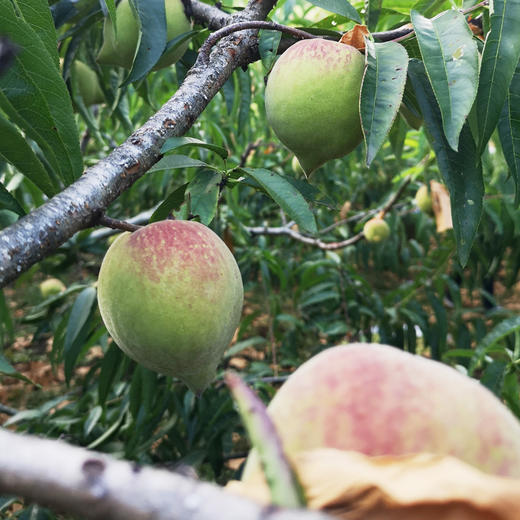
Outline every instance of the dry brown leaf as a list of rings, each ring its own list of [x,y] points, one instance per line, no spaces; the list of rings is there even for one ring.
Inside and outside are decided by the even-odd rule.
[[[451,213],[450,195],[445,185],[435,181],[430,181],[430,187],[432,198],[433,208],[436,224],[437,232],[440,233],[453,228]]]
[[[339,218],[342,220],[346,219],[351,209],[351,203],[350,201],[346,201],[342,206],[339,214]]]
[[[475,20],[474,21],[470,15],[467,21],[470,28],[473,34],[483,41],[485,40],[484,38],[483,31],[482,27]]]
[[[339,42],[345,44],[350,45],[363,52],[365,48],[365,43],[364,36],[370,35],[366,26],[357,24],[350,30],[343,34]]]
[[[336,517],[347,520],[520,520],[520,480],[505,478],[485,473],[453,457],[433,455],[428,453],[398,457],[394,456],[370,457],[359,453],[330,449],[321,449],[298,454],[293,461],[307,496],[309,508],[325,510]],[[237,493],[264,503],[269,503],[269,493],[262,475],[258,474],[246,482],[230,482],[227,487],[230,492]]]

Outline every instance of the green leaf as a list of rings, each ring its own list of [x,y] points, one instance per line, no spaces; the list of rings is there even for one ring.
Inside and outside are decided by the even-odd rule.
[[[178,211],[185,200],[185,192],[187,187],[189,183],[186,183],[181,186],[168,195],[168,196],[157,208],[152,215],[150,219],[150,223],[160,221],[166,219],[171,212]]]
[[[276,59],[278,47],[281,39],[282,33],[279,31],[261,30],[259,34],[258,46],[259,52],[263,66],[266,71],[270,71]]]
[[[187,188],[187,192],[190,196],[190,212],[194,215],[198,215],[201,221],[204,225],[208,225],[214,218],[217,208],[219,190],[219,186],[222,180],[222,174],[208,170],[203,170],[196,175]]]
[[[65,376],[67,380],[70,380],[75,362],[83,345],[81,341],[75,341],[82,336],[80,335],[87,321],[93,306],[96,300],[96,289],[93,287],[87,287],[80,293],[73,304],[66,328],[64,344],[63,350],[64,354],[64,360]]]
[[[251,93],[251,79],[249,69],[245,70],[239,69],[237,70],[240,92],[240,97],[238,117],[238,134],[241,134],[247,126],[251,111],[250,112],[252,94]]]
[[[476,96],[478,79],[478,48],[463,14],[455,10],[450,10],[431,20],[424,17],[416,11],[412,11],[411,17],[427,73],[441,111],[443,126],[447,141],[453,149],[457,151],[460,132],[468,116]]]
[[[514,412],[516,416],[520,419],[520,385],[518,379],[517,373],[513,371],[507,373],[503,379],[502,390],[502,395],[510,409]]]
[[[186,137],[175,137],[167,139],[163,146],[162,145],[161,153],[166,154],[183,147],[198,147],[207,149],[219,155],[223,159],[227,159],[229,154],[227,149],[221,146],[205,142],[196,138]]]
[[[515,183],[516,199],[516,204],[520,203],[520,62],[519,62],[512,80],[498,124],[498,131],[504,155],[510,171]]]
[[[214,167],[202,161],[187,156],[181,155],[167,155],[157,162],[153,167],[149,169],[149,173],[171,169],[195,167],[203,167],[215,169]]]
[[[334,200],[322,192],[315,186],[302,179],[297,179],[291,176],[283,177],[296,188],[303,196],[308,202],[315,204],[319,204],[327,207],[331,209],[336,209],[336,204]]]
[[[310,3],[323,9],[345,17],[358,23],[361,23],[361,19],[357,11],[348,1],[344,0],[308,0]]]
[[[431,17],[443,11],[450,9],[451,5],[449,0],[419,0],[413,5],[412,9],[420,13],[424,16]]]
[[[10,163],[19,171],[29,179],[48,196],[54,195],[57,191],[52,182],[45,168],[29,144],[24,136],[22,136],[18,129],[0,113],[0,134],[2,137],[0,140],[0,156]],[[24,215],[23,209],[19,215]],[[0,199],[2,198],[1,189],[0,191]]]
[[[114,343],[112,343],[104,355],[98,380],[98,400],[101,405],[104,405],[106,400],[115,380],[117,374],[124,361],[125,357],[120,348]]]
[[[520,0],[493,0],[493,11],[490,18],[490,31],[487,35],[482,56],[479,85],[476,101],[478,127],[479,133],[479,152],[482,152],[497,124],[506,99],[509,86],[520,57],[520,40],[518,32],[520,25]]]
[[[165,4],[164,0],[131,0],[137,13],[140,29],[139,45],[134,60],[131,70],[121,86],[127,85],[142,78],[150,71],[160,58],[167,44],[167,29],[165,8]]]
[[[285,178],[275,173],[265,169],[259,168],[243,168],[240,170],[260,184],[260,185],[299,227],[300,229],[313,233],[317,233],[317,228],[315,218],[307,203],[301,193]]]
[[[15,213],[20,216],[24,216],[25,212],[14,196],[9,193],[2,183],[0,183],[0,209],[6,209]],[[1,129],[1,123],[0,125],[0,131]]]
[[[265,406],[255,393],[243,382],[237,374],[227,373],[225,380],[236,404],[242,420],[255,451],[253,456],[257,456],[267,481],[270,491],[272,504],[281,507],[305,507],[305,496],[297,475],[284,452],[281,440],[274,424],[268,414]]]
[[[14,328],[9,307],[7,303],[4,295],[3,290],[0,289],[0,350],[7,341],[13,341],[14,337]]]
[[[62,78],[44,44],[34,29],[22,18],[16,15],[10,0],[0,0],[0,33],[6,35],[23,50],[15,57],[15,64],[0,76],[0,106],[13,123],[19,126],[29,137],[37,142],[57,174],[68,185],[80,176],[83,167],[78,135],[69,94]]]
[[[516,316],[514,317],[505,319],[499,323],[487,334],[482,339],[475,348],[474,352],[474,356],[468,370],[469,374],[471,375],[475,369],[483,359],[489,349],[490,349],[497,343],[507,336],[520,330],[520,316]]]
[[[0,374],[18,379],[26,382],[30,384],[39,387],[41,386],[39,385],[17,371],[9,362],[3,355],[4,354],[0,353]]]
[[[84,424],[84,436],[87,437],[92,431],[98,422],[102,415],[103,411],[102,407],[98,405],[92,408]]]
[[[426,130],[429,134],[431,144],[436,154],[439,169],[448,188],[450,195],[452,218],[459,259],[463,267],[467,262],[481,217],[484,192],[482,166],[478,159],[476,147],[470,130],[467,124],[462,129],[459,142],[459,151],[455,152],[449,145],[444,135],[440,111],[436,102],[422,62],[415,60],[411,60],[409,66],[409,75],[415,90],[419,106],[424,117]]]
[[[366,12],[365,15],[365,23],[369,31],[373,32],[376,28],[379,18],[381,12],[382,4],[382,0],[367,0],[365,3]]]
[[[117,18],[115,0],[100,0],[100,1],[104,14],[109,16],[112,23],[114,30],[114,34],[117,38],[117,31],[116,16]]]
[[[499,360],[495,360],[486,366],[486,367],[480,381],[484,386],[494,393],[497,397],[501,398],[502,389],[504,377],[508,367],[507,362]]]
[[[57,37],[53,19],[49,7],[48,0],[14,0],[23,18],[35,31],[43,43],[48,53],[51,57],[54,63],[56,70],[59,70],[59,57],[57,43]]]
[[[407,133],[407,125],[402,117],[398,117],[394,122],[394,123],[389,134],[389,138],[393,153],[398,160],[401,160],[402,154]]]
[[[361,91],[360,111],[362,124],[366,145],[366,161],[368,166],[372,162],[385,140],[391,128],[400,106],[405,86],[408,61],[408,56],[405,48],[396,42],[374,43],[366,38],[366,66]]]

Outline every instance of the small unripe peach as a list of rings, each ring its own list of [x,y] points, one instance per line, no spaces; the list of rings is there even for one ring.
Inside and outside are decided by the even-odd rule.
[[[375,218],[371,219],[365,223],[363,230],[365,237],[368,242],[376,243],[381,242],[385,240],[389,237],[390,233],[390,228],[388,224],[382,218]]]
[[[420,210],[425,213],[431,214],[433,210],[433,204],[431,195],[429,192],[427,185],[421,185],[417,191],[415,197],[415,202]]]
[[[59,279],[55,278],[49,278],[40,283],[39,287],[41,295],[45,299],[58,294],[66,290],[66,286]]]

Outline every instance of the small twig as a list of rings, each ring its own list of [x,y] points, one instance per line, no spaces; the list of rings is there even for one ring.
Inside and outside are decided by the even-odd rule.
[[[248,21],[228,25],[216,31],[210,35],[199,49],[199,57],[200,63],[205,66],[209,64],[209,56],[211,49],[220,39],[233,33],[234,32],[250,29],[254,29],[275,30],[289,34],[299,39],[306,39],[319,38],[319,36],[313,35],[305,31],[280,24],[272,22],[258,21]]]
[[[247,162],[248,159],[252,152],[262,145],[262,141],[263,140],[259,139],[253,143],[249,143],[240,158],[240,161],[238,167],[244,167]]]
[[[398,38],[411,34],[415,31],[409,22],[408,24],[393,30],[372,33],[373,38],[382,42],[393,41]]]
[[[344,219],[339,220],[328,226],[320,230],[318,234],[322,235],[326,234],[338,227],[345,224],[358,221],[376,214],[381,210],[376,208],[365,212],[361,212]],[[399,203],[392,207],[395,209],[400,209],[404,207],[407,203]]]
[[[343,248],[356,243],[364,238],[364,233],[362,231],[346,240],[334,242],[327,242],[317,238],[313,238],[303,234],[293,229],[287,225],[277,227],[260,226],[256,227],[244,227],[250,234],[279,235],[287,235],[296,240],[319,248],[325,250],[334,250]],[[363,215],[366,216],[373,214],[377,214],[379,218],[383,218],[395,204],[401,196],[411,180],[410,176],[403,183],[390,199],[379,209],[371,211]]]
[[[124,231],[128,231],[133,232],[138,230],[142,228],[142,226],[129,223],[125,221],[112,218],[105,215],[102,215],[98,220],[98,224],[107,227]]]
[[[394,194],[382,208],[379,213],[379,218],[384,218],[384,217],[399,199],[408,185],[409,185],[412,179],[409,176],[401,185],[397,191]]]
[[[414,35],[415,32],[413,28],[412,24],[409,23],[398,28],[392,30],[380,32],[375,32],[371,35],[377,40],[383,42],[390,41],[399,42],[404,40]],[[460,12],[465,15],[470,13],[481,8],[489,5],[489,0],[484,0],[479,3],[465,9],[459,9]]]

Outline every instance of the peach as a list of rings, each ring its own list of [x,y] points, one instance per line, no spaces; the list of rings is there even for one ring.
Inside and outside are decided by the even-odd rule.
[[[360,91],[364,68],[364,59],[362,54],[352,46],[320,38],[299,41],[286,50],[277,61],[269,76],[265,92],[265,103],[267,119],[277,136],[296,156],[302,168],[307,175],[330,159],[343,157],[357,147],[363,139],[359,110]]]
[[[288,457],[299,452],[319,448],[332,448],[355,451],[371,456],[413,454],[423,452],[454,456],[490,474],[520,478],[520,424],[510,411],[488,390],[478,382],[444,364],[404,352],[394,347],[375,344],[351,344],[327,349],[300,366],[281,387],[267,408],[280,434]],[[259,470],[257,457],[253,450],[248,460],[242,477],[245,481]]]
[[[243,300],[243,287],[239,269],[233,256],[223,241],[206,226],[192,221],[167,220],[150,224],[132,233],[124,233],[118,237],[108,250],[101,266],[98,283],[98,302],[102,318],[109,332],[119,347],[128,355],[142,365],[160,373],[181,378],[195,393],[200,393],[215,376],[217,366],[235,331],[240,319]]]

